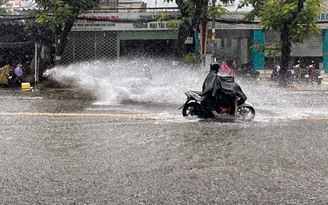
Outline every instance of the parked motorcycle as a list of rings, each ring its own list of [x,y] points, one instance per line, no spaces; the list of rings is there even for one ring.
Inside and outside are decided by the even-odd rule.
[[[278,81],[280,77],[280,72],[279,74],[280,68],[280,66],[279,65],[275,65],[272,70],[271,76],[271,80],[276,82]],[[295,76],[295,75],[291,70],[287,70],[286,76],[287,82],[288,83],[290,84],[294,82]]]
[[[243,79],[259,81],[260,79],[260,72],[255,70],[253,64],[253,62],[248,62],[250,63],[242,64],[241,67],[237,67],[234,69],[236,73],[236,77],[237,76]]]
[[[324,78],[321,76],[320,70],[316,69],[313,61],[309,66],[303,67],[300,66],[300,64],[296,64],[294,67],[297,81],[299,82],[303,82],[310,83],[308,82],[317,83],[319,86]]]
[[[308,82],[308,73],[307,68],[300,65],[301,64],[296,64],[294,67],[295,74],[295,78],[297,82]]]
[[[318,84],[319,85],[320,85],[323,79],[323,77],[322,77],[319,69],[316,69],[314,62],[311,62],[313,63],[309,65],[307,70],[308,72],[308,76],[305,76],[308,78],[307,82],[313,82]]]
[[[252,121],[255,116],[255,110],[253,106],[245,101],[246,99],[239,86],[234,86],[233,76],[219,78],[222,80],[221,81],[221,87],[217,95],[218,102],[215,110],[219,116],[214,116],[213,112],[212,112],[207,108],[202,105],[202,92],[189,90],[185,92],[187,99],[183,106],[179,108],[182,109],[182,115],[186,117],[189,116],[194,116],[202,118],[215,118],[225,120],[238,120],[246,122]],[[234,91],[232,95],[225,92],[225,88],[224,84],[225,85]],[[224,80],[229,77],[228,81]],[[226,81],[229,84],[225,84]]]

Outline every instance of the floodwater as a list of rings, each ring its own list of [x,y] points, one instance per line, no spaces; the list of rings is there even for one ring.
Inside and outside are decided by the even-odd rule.
[[[185,101],[184,90],[199,90],[208,70],[181,65],[175,61],[167,59],[122,59],[118,61],[97,61],[54,68],[46,73],[51,78],[69,86],[55,87],[38,87],[30,92],[25,93],[18,89],[0,89],[1,112],[0,116],[0,204],[128,204],[297,204],[328,204],[327,158],[328,150],[327,130],[328,114],[326,107],[328,98],[326,85],[295,85],[283,89],[270,82],[251,83],[240,81],[241,86],[256,110],[256,116],[254,121],[247,123],[204,121],[197,119],[184,119],[179,108]],[[152,78],[143,71],[148,67]]]
[[[103,61],[87,62],[68,66],[58,67],[48,71],[45,75],[64,84],[73,85],[79,88],[89,90],[96,99],[93,104],[89,109],[106,109],[106,106],[115,105],[119,105],[123,106],[132,105],[135,109],[145,107],[141,112],[146,112],[154,107],[157,113],[162,113],[162,117],[167,113],[166,117],[180,119],[180,111],[177,115],[176,108],[183,104],[186,96],[182,93],[187,90],[200,90],[203,82],[208,72],[208,68],[198,67],[183,65],[176,61],[168,59],[138,58],[140,59],[122,59],[115,61]],[[248,102],[254,105],[257,111],[255,121],[267,121],[311,117],[322,117],[328,115],[327,106],[327,97],[328,87],[324,85],[307,85],[294,83],[293,85],[286,88],[280,88],[275,84],[265,82],[253,83],[246,81],[237,80],[248,98]]]

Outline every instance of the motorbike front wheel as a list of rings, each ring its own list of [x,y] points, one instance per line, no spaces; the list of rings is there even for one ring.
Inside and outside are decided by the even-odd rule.
[[[239,107],[237,110],[237,119],[245,122],[249,122],[253,120],[255,116],[255,112],[254,108],[246,106],[244,107]]]
[[[184,117],[191,116],[198,116],[201,109],[201,105],[200,104],[195,102],[192,102],[187,104],[183,107],[182,114]]]

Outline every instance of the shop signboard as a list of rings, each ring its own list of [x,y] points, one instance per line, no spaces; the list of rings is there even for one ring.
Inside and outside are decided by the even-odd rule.
[[[133,30],[133,31],[138,30],[173,30],[167,26],[167,22],[163,21],[156,21],[156,20],[148,22],[137,22],[133,23],[133,20],[138,20],[146,18],[145,15],[140,15],[132,14],[130,17],[126,14],[116,14],[101,13],[97,14],[88,14],[81,16],[79,20],[75,21],[71,31],[122,31],[122,30],[126,31]],[[123,22],[127,20],[127,23]],[[151,16],[152,18],[155,16]]]

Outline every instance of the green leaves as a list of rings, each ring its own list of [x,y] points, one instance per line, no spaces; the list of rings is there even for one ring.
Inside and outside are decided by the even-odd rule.
[[[282,14],[288,16],[289,16],[294,12],[297,7],[297,2],[293,2],[291,3],[287,3],[284,5],[282,5]]]
[[[214,15],[217,17],[221,16],[229,12],[228,11],[228,10],[223,7],[220,5],[218,6],[209,8],[209,15],[213,16]]]
[[[259,13],[260,24],[264,30],[272,29],[278,32],[281,32],[283,28],[283,25],[287,24],[289,28],[290,32],[290,38],[291,42],[296,43],[300,43],[304,40],[310,38],[317,33],[320,29],[315,23],[319,14],[323,11],[324,5],[321,0],[308,0],[302,3],[298,0],[267,0],[263,5]]]
[[[6,5],[8,2],[8,0],[0,0],[0,6]],[[0,14],[4,14],[7,13],[6,9],[1,7],[0,8]]]
[[[82,13],[93,8],[97,6],[99,0],[36,0],[36,1],[43,9],[36,14],[36,21],[40,23],[45,23],[49,24],[50,27],[54,27],[63,26],[66,22],[76,18]]]
[[[34,20],[28,20],[25,25],[26,31],[38,42],[42,44],[54,44],[54,40],[55,36],[65,39],[69,32],[75,20],[80,14],[97,6],[99,0],[36,0],[41,9],[27,15],[34,16]]]

